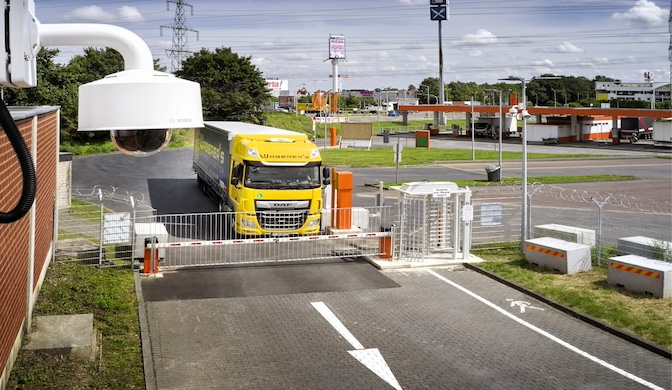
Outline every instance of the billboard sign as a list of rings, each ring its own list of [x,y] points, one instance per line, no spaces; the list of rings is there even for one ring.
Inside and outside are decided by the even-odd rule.
[[[345,44],[345,40],[343,35],[330,35],[329,40],[329,59],[346,59]]]
[[[270,79],[266,79],[266,89],[267,89],[271,90],[271,94],[275,97],[277,97],[280,95],[280,91],[288,91],[289,89],[289,84],[288,80]]]

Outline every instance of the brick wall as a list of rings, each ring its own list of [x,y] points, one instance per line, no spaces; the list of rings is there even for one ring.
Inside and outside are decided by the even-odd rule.
[[[36,167],[37,189],[35,204],[35,224],[31,227],[29,214],[13,224],[0,224],[0,369],[0,388],[4,388],[9,371],[12,365],[23,334],[23,323],[27,313],[28,281],[28,272],[30,264],[30,238],[33,227],[35,240],[34,255],[33,292],[38,291],[49,260],[52,247],[53,227],[53,211],[55,200],[58,139],[58,108],[38,107],[15,111],[10,110],[29,149],[32,150],[34,140],[32,136],[33,118],[37,116],[37,153],[33,156]],[[22,188],[22,177],[20,168],[14,152],[3,130],[0,134],[0,211],[7,212],[14,208],[21,194]]]

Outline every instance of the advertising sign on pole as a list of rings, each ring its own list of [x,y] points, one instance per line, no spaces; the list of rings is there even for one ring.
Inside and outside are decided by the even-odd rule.
[[[345,40],[343,35],[330,35],[329,40],[329,59],[345,59],[346,57],[345,44]]]

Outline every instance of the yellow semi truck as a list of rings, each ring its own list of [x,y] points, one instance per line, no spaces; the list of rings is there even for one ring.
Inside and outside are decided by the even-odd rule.
[[[329,168],[323,167],[319,149],[302,133],[253,124],[238,122],[213,121],[204,123],[205,127],[195,130],[193,167],[196,173],[199,188],[217,202],[220,211],[232,212],[230,222],[237,234],[245,236],[276,236],[317,234],[320,230],[320,219],[323,206],[322,189],[329,184]]]

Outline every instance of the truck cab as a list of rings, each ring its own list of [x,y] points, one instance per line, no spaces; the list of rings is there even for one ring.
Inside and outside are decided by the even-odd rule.
[[[206,122],[205,128],[197,129],[194,150],[194,168],[197,174],[200,187],[218,202],[220,212],[230,212],[231,224],[239,236],[281,236],[318,234],[321,228],[320,217],[324,207],[322,193],[325,186],[329,184],[329,169],[323,167],[319,149],[308,138],[306,134],[259,125],[236,122]]]

